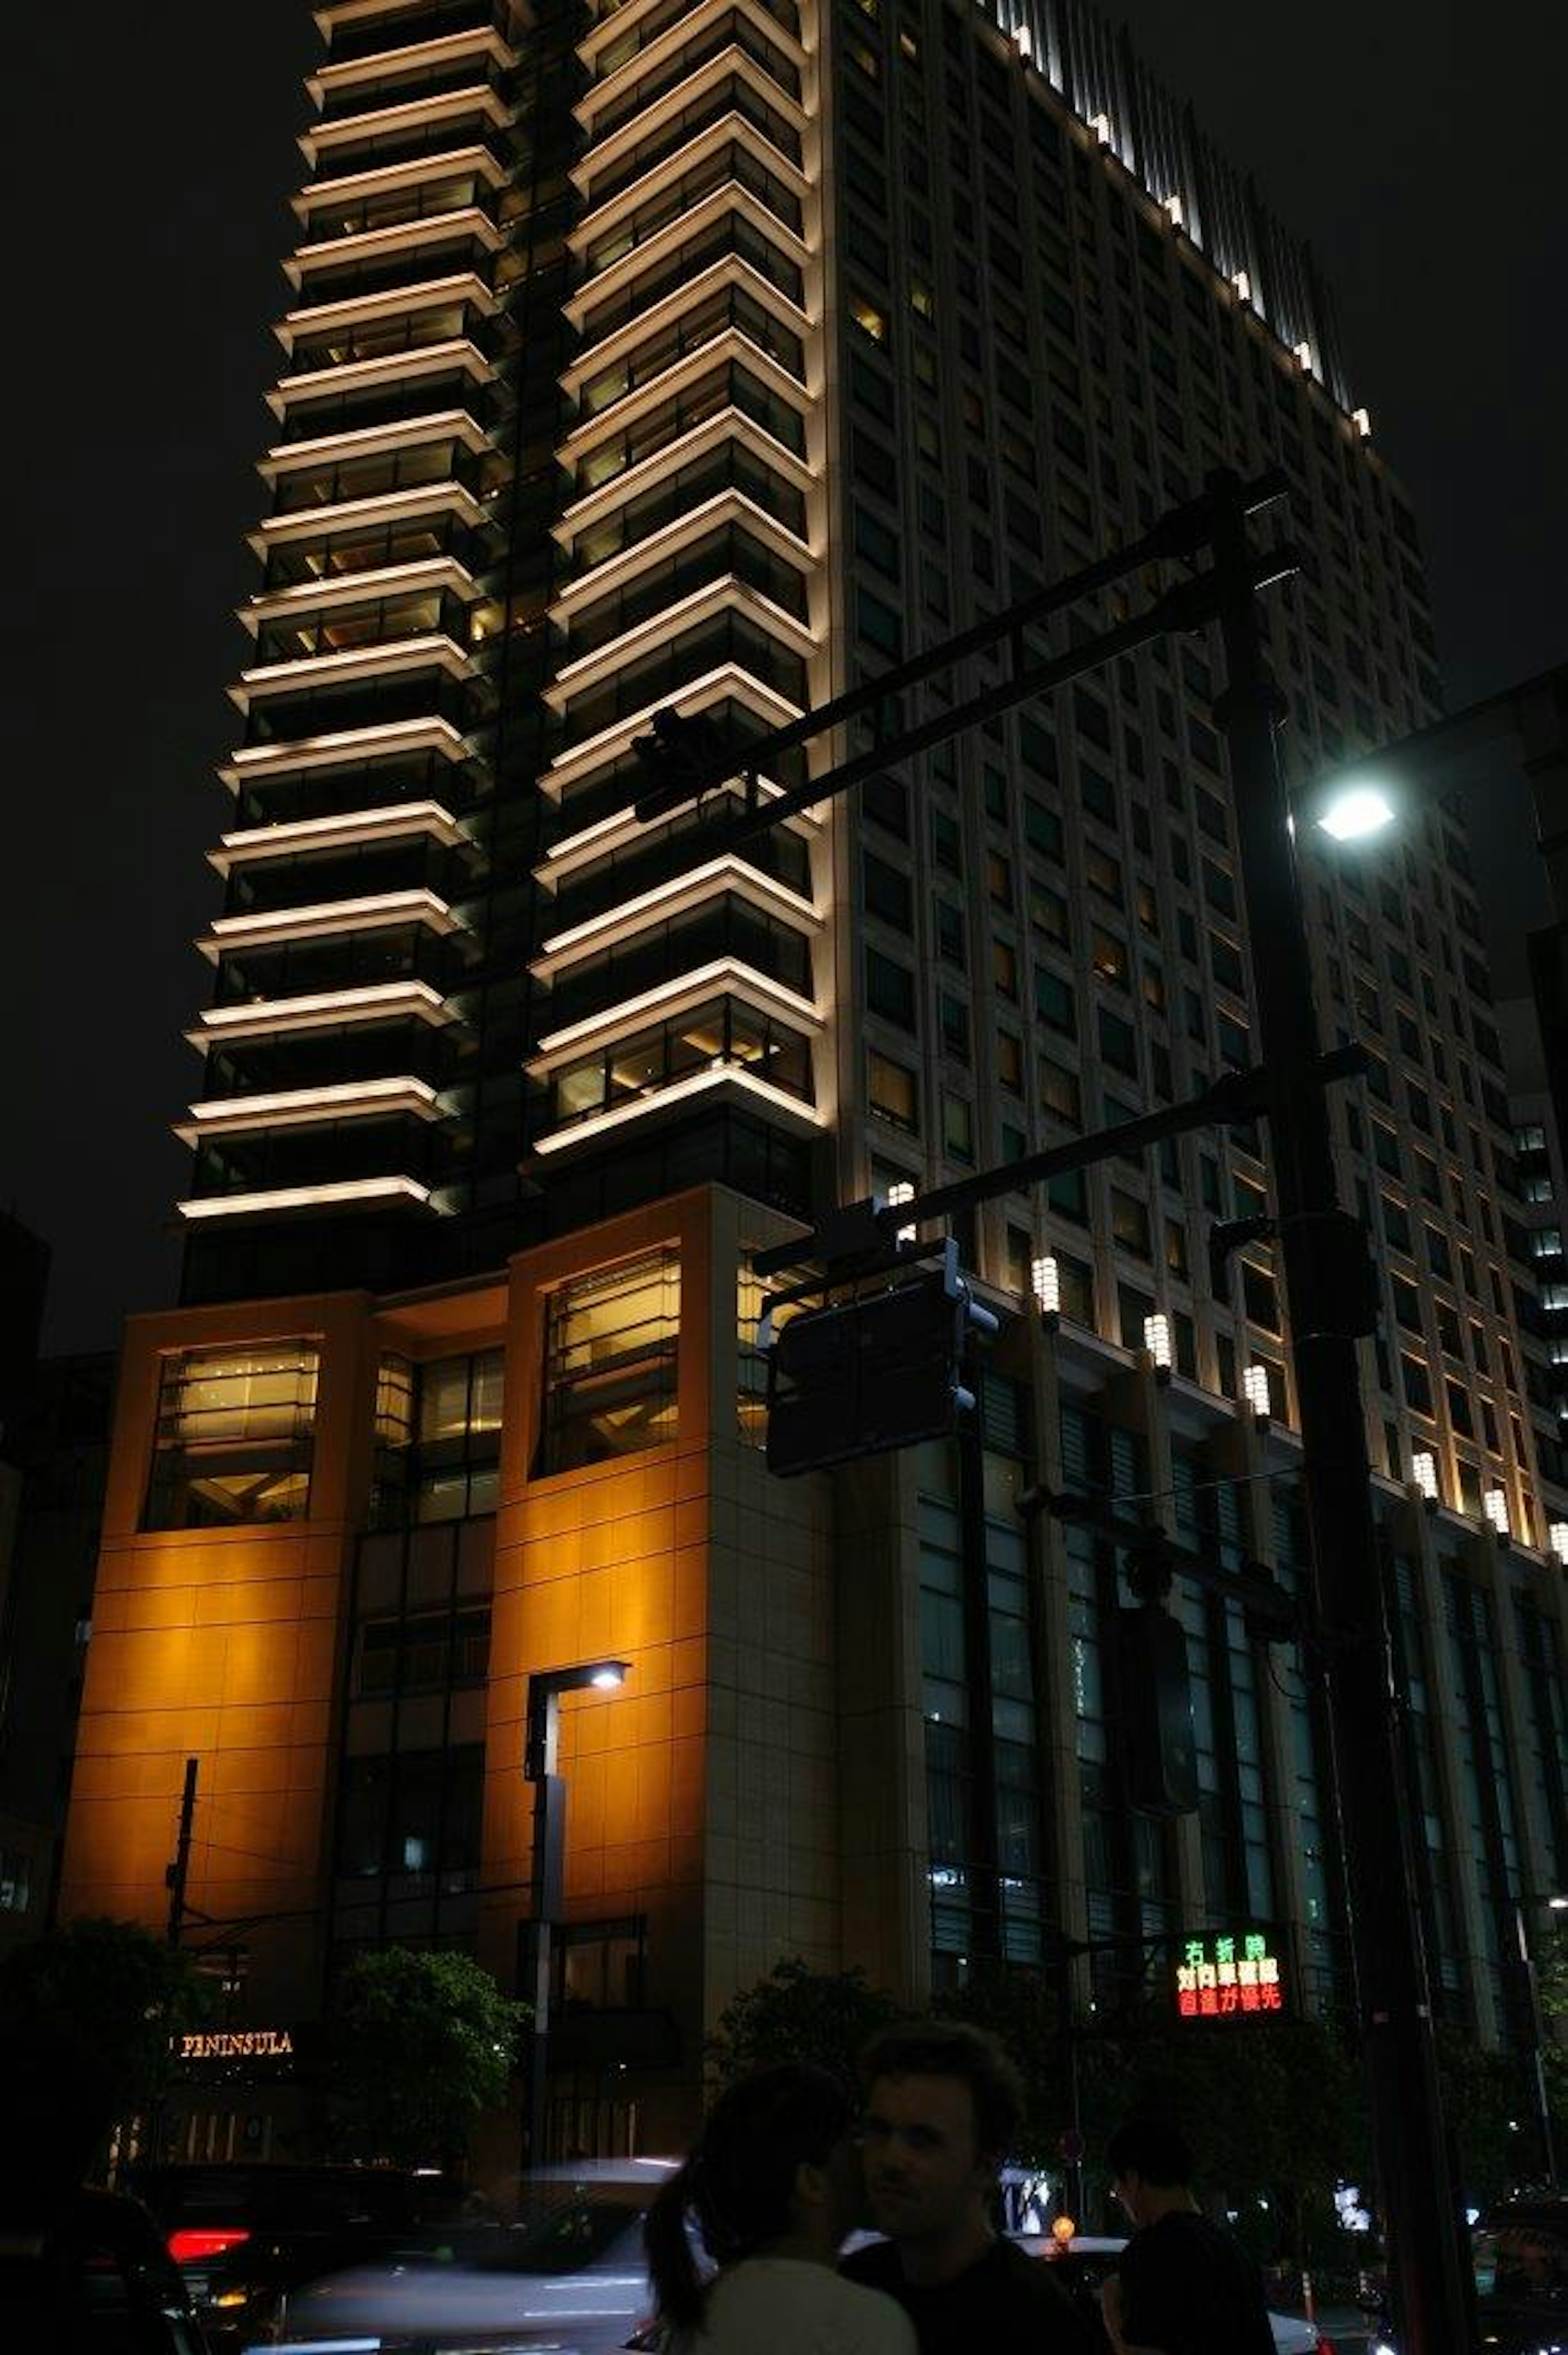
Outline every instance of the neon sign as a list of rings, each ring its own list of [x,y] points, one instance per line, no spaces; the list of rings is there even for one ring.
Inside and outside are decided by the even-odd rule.
[[[294,2049],[293,2038],[288,2029],[185,2033],[178,2039],[178,2060],[185,2062],[257,2057],[283,2057],[292,2055]]]
[[[1178,2016],[1183,2019],[1234,2017],[1244,2014],[1279,2013],[1283,2009],[1279,1963],[1264,1933],[1247,1933],[1239,1937],[1228,1934],[1186,1941],[1174,1974]]]

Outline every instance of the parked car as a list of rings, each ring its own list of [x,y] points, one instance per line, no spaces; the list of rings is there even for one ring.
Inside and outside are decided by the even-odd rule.
[[[488,2207],[451,2179],[402,2169],[241,2161],[228,2163],[151,2165],[138,2171],[132,2187],[155,2217],[216,2355],[233,2355],[273,2327],[302,2286],[359,2261],[450,2252],[454,2232],[477,2229]]]
[[[207,2355],[207,2348],[185,2285],[147,2209],[131,2197],[83,2187],[47,2213],[0,2213],[0,2345],[19,2350],[51,2350],[51,2355]]]
[[[1064,2243],[1044,2235],[1021,2235],[1018,2244],[1059,2270],[1061,2279],[1081,2308],[1097,2317],[1100,2287],[1127,2247],[1127,2236],[1076,2235]],[[1333,2355],[1329,2342],[1307,2318],[1270,2312],[1269,2318],[1277,2355]]]
[[[1487,2212],[1473,2237],[1473,2262],[1483,2345],[1491,2355],[1561,2355],[1568,2347],[1568,2201],[1558,2197],[1513,2201]]]
[[[302,2355],[354,2342],[375,2342],[386,2355],[443,2355],[444,2350],[551,2349],[555,2355],[605,2355],[625,2347],[652,2313],[641,2228],[651,2199],[677,2164],[668,2158],[588,2161],[536,2170],[526,2179],[516,2221],[459,2232],[445,2248],[410,2247],[318,2277],[291,2296],[277,2334],[261,2343],[274,2355]]]

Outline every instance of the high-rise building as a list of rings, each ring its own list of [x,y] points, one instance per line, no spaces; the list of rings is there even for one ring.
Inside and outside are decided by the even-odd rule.
[[[1094,1529],[1019,1509],[1030,1488],[1075,1487],[1293,1588],[1304,1549],[1284,1313],[1266,1240],[1212,1267],[1209,1226],[1267,1212],[1267,1140],[1249,1129],[1188,1137],[960,1220],[964,1260],[1004,1323],[960,1438],[788,1485],[763,1468],[751,1252],[833,1201],[952,1178],[1189,1093],[1253,1055],[1246,940],[1209,644],[1164,642],[720,854],[695,806],[640,826],[636,742],[661,707],[707,714],[745,753],[800,712],[1136,537],[1217,466],[1284,469],[1302,574],[1266,601],[1297,781],[1436,714],[1440,686],[1414,518],[1351,396],[1318,275],[1243,180],[1077,0],[626,0],[591,11],[540,0],[344,0],[323,7],[249,630],[209,1005],[198,1018],[185,1304],[130,1329],[68,1850],[66,1904],[161,1917],[185,1758],[200,1762],[187,1897],[247,2025],[314,2017],[336,1960],[387,1937],[463,1944],[517,1985],[531,1863],[522,1739],[529,1676],[615,1655],[628,1684],[561,1703],[568,1813],[550,2135],[556,2147],[668,2142],[691,2121],[704,2030],[781,1955],[865,1969],[911,1999],[993,1960],[1044,1970],[1082,1941],[1080,1998],[1158,1939],[1262,1937],[1294,2005],[1343,1991],[1347,1953],[1313,1655],[1260,1643],[1233,1602],[1178,1581],[1197,1731],[1198,1811],[1167,1821],[1129,1803],[1124,1564]],[[1562,1583],[1520,1363],[1509,1113],[1460,824],[1434,805],[1392,849],[1301,846],[1323,1032],[1363,1039],[1371,1071],[1335,1098],[1342,1185],[1374,1240],[1384,1318],[1363,1362],[1440,2007],[1488,2040],[1524,2037],[1515,1916],[1568,1877]],[[289,2095],[191,2086],[186,2146],[233,2149],[244,2112],[286,2132]],[[900,698],[902,717],[932,719],[1001,668],[983,656]],[[1137,582],[1085,604],[1074,627],[1124,615]],[[761,766],[763,795],[801,776],[800,753]]]

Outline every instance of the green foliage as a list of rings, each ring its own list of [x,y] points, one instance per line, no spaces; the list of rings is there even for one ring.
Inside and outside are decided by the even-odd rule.
[[[1506,2195],[1538,2171],[1539,2140],[1533,2105],[1534,2099],[1522,2056],[1486,2050],[1465,2030],[1440,2024],[1436,2031],[1443,2107],[1457,2152],[1460,2186],[1466,2199],[1481,2206]]]
[[[1013,2156],[1024,2167],[1042,2169],[1057,2167],[1060,2138],[1073,2122],[1066,2051],[1061,2032],[1056,1989],[1051,1980],[1037,1972],[991,1965],[974,1969],[963,1988],[937,1998],[932,2007],[938,2016],[965,2020],[996,2036],[1024,2079],[1025,2114]]]
[[[1080,2060],[1084,2125],[1092,2155],[1098,2153],[1121,2116],[1146,2106],[1178,2119],[1195,2150],[1199,2194],[1239,2210],[1239,2226],[1260,2257],[1285,2252],[1298,2264],[1343,2256],[1331,2193],[1338,2180],[1366,2181],[1369,2158],[1362,2073],[1353,2042],[1338,2025],[1311,2017],[1193,2023],[1149,2013],[1134,2016],[1114,2038],[1085,2040]]]
[[[328,2135],[344,2156],[409,2165],[445,2163],[460,2158],[477,2116],[503,2099],[529,2007],[503,1997],[491,1976],[463,1954],[389,1948],[357,1956],[344,1972],[332,2018],[327,2071]]]
[[[860,1966],[836,1973],[816,1972],[800,1957],[778,1961],[768,1977],[736,1993],[724,2010],[705,2050],[709,2073],[715,2092],[758,2067],[787,2060],[809,2061],[833,2071],[848,2084],[854,2084],[860,2051],[875,2031],[905,2015],[890,1993],[872,1986]]]
[[[168,2082],[171,2038],[200,2023],[206,2009],[206,1993],[189,1956],[136,1922],[82,1916],[14,1951],[0,1963],[0,2012],[14,2027],[74,2041],[94,2060],[113,2115],[149,2111]]]

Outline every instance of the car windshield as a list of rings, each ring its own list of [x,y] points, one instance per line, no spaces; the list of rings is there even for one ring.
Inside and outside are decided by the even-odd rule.
[[[564,2184],[558,2198],[538,2193],[527,2202],[514,2224],[503,2226],[488,2236],[472,2259],[482,2269],[547,2275],[577,2272],[597,2264],[621,2236],[638,2225],[646,2207],[646,2195],[637,2187],[607,2187],[588,2191]],[[635,2251],[635,2261],[641,2263],[640,2244]]]
[[[1568,2227],[1549,2222],[1515,2219],[1477,2234],[1474,2244],[1475,2278],[1478,2296],[1511,2304],[1568,2306]]]

